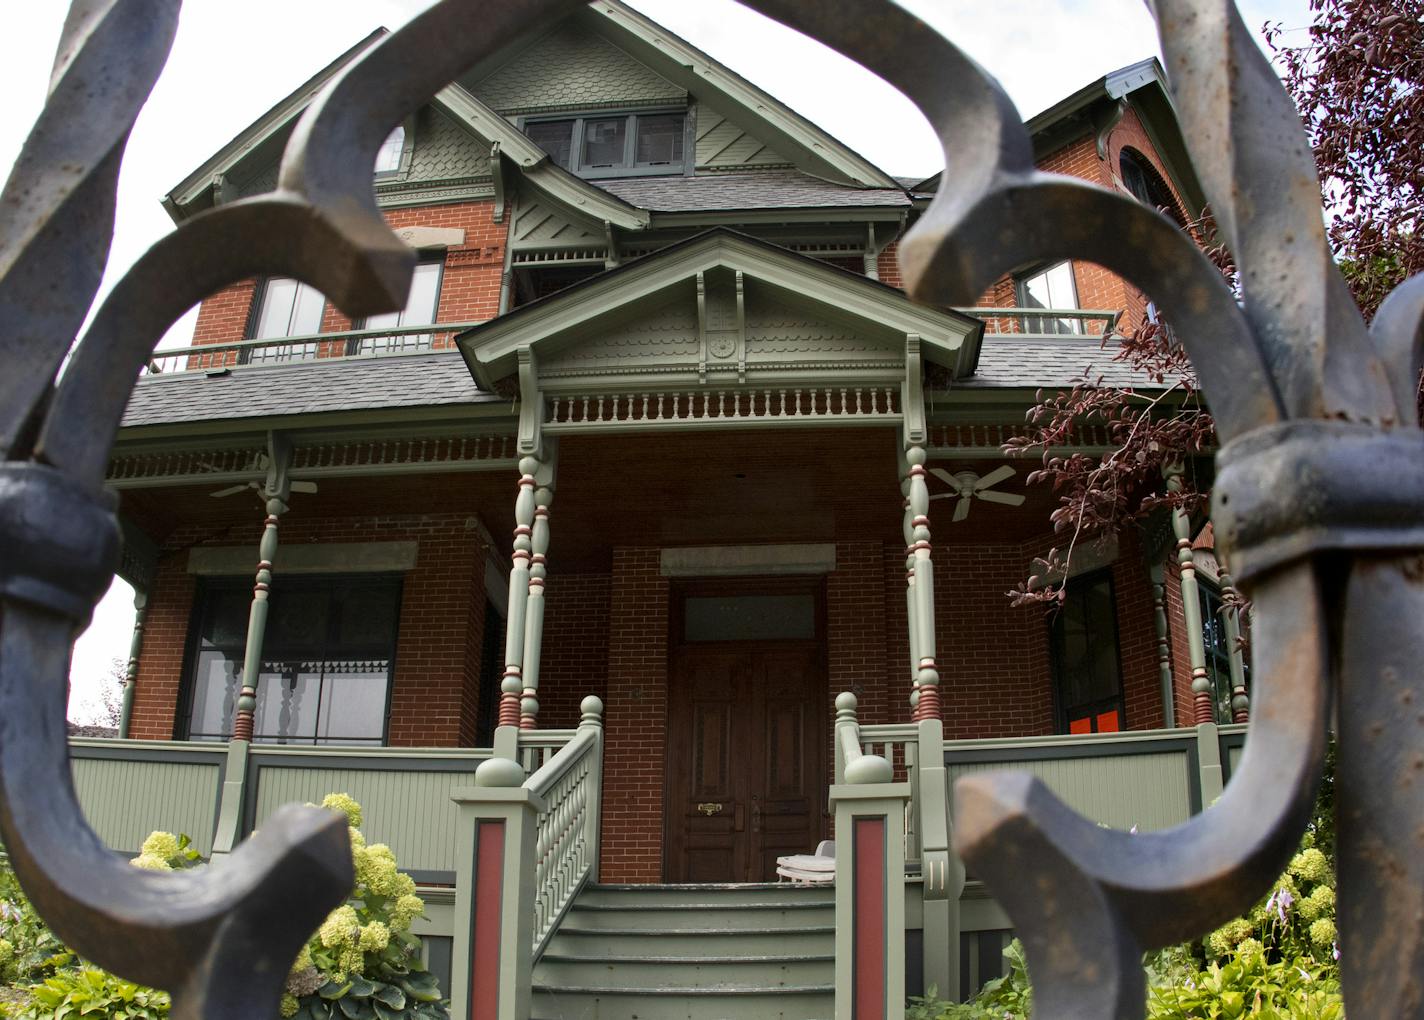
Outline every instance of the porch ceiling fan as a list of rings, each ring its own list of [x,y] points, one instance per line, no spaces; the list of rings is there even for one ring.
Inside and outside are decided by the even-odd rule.
[[[972,499],[1013,506],[1021,505],[1025,500],[1025,495],[994,491],[992,487],[1016,474],[1016,470],[1008,465],[1003,465],[983,476],[969,470],[952,473],[942,468],[930,468],[930,473],[948,485],[951,491],[930,496],[930,500],[958,498],[952,517],[952,522],[959,522],[967,517]]]
[[[264,483],[254,480],[211,492],[209,495],[214,498],[221,498],[241,493],[251,489],[262,495],[265,488]],[[294,480],[289,483],[291,492],[314,493],[318,491],[318,483],[310,481]]]

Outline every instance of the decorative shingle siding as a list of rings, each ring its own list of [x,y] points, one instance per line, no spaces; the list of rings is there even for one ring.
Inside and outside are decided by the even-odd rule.
[[[743,127],[726,118],[705,104],[696,104],[695,110],[697,170],[714,171],[789,165],[790,161],[772,149]]]
[[[417,114],[414,130],[414,147],[408,172],[403,177],[408,182],[440,181],[463,178],[486,178],[490,176],[489,147],[440,111],[428,106]]]
[[[567,23],[537,40],[481,81],[465,84],[482,100],[505,115],[560,110],[669,103],[684,104],[687,93],[601,36],[578,29]]]

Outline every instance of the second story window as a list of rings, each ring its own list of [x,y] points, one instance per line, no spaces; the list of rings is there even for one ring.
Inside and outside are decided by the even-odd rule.
[[[320,333],[325,303],[324,296],[308,285],[287,277],[272,277],[259,284],[255,313],[252,320],[250,339],[259,340],[286,337],[312,336]],[[309,359],[316,357],[316,342],[249,348],[244,359],[246,363],[278,362]]]
[[[527,121],[524,127],[527,136],[550,155],[551,160],[566,169],[585,177],[627,176],[682,172],[685,161],[685,113],[663,112],[603,114],[580,117]]]
[[[400,311],[367,317],[363,328],[368,330],[430,325],[435,323],[442,275],[442,263],[438,261],[418,263],[413,276],[406,306]],[[368,337],[352,342],[347,354],[379,354],[430,348],[432,341],[432,333],[408,333],[403,332],[381,337]]]
[[[1016,281],[1017,299],[1021,307],[1066,310],[1079,309],[1071,262],[1065,261],[1020,278]],[[1033,334],[1082,334],[1083,328],[1081,319],[1034,315],[1023,315],[1023,332]]]
[[[403,125],[397,127],[386,139],[378,152],[374,167],[375,174],[379,175],[396,173],[400,171],[403,161],[406,136],[406,130]]]

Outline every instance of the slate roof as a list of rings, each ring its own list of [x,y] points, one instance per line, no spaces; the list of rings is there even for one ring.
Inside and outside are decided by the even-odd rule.
[[[726,211],[774,208],[797,208],[909,206],[910,200],[903,191],[896,189],[865,189],[844,186],[796,171],[778,171],[763,173],[732,173],[687,177],[674,175],[603,180],[592,182],[611,194],[637,207],[657,212]]]
[[[985,389],[1053,387],[1069,387],[1075,378],[1102,376],[1104,385],[1148,389],[1155,388],[1141,373],[1133,371],[1123,362],[1114,361],[1115,344],[1103,349],[1097,337],[1027,338],[987,334],[983,337],[977,369],[974,375],[955,383],[955,388]]]
[[[370,409],[486,403],[502,398],[479,390],[457,350],[430,353],[234,367],[227,376],[211,377],[199,370],[139,379],[122,421],[124,427]]]

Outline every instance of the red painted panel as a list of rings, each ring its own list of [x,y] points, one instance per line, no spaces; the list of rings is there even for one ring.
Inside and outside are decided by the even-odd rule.
[[[886,1020],[886,958],[885,819],[880,817],[854,819],[854,851],[853,1020]]]
[[[1096,725],[1097,732],[1117,732],[1121,730],[1119,715],[1115,709],[1107,712],[1101,713],[1097,716]]]
[[[498,1010],[500,960],[500,925],[502,904],[505,825],[504,821],[479,821],[477,825],[476,852],[471,942],[472,946],[469,989],[470,1020],[496,1020]]]
[[[1069,726],[1069,730],[1070,734],[1084,734],[1092,732],[1092,720],[1088,716],[1070,721]]]

